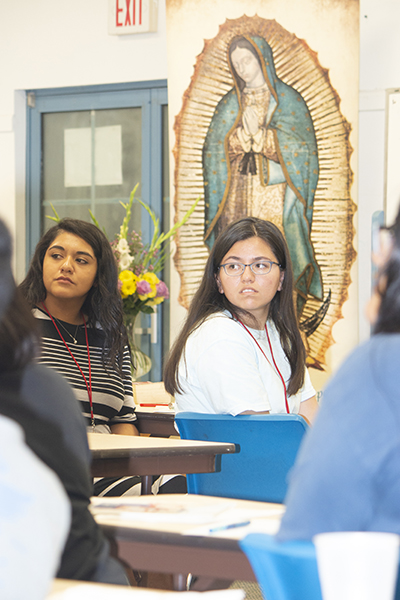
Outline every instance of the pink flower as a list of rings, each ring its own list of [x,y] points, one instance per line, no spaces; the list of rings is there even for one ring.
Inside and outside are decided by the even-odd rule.
[[[170,298],[169,297],[169,291],[167,285],[162,281],[160,281],[156,286],[156,297],[163,297],[166,299]]]
[[[139,296],[144,296],[150,293],[151,292],[151,288],[150,284],[146,281],[144,280],[140,280],[137,285],[137,286],[136,290]]]

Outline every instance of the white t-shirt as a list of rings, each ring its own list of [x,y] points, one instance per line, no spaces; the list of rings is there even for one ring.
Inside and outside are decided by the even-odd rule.
[[[71,507],[64,488],[55,473],[37,457],[25,443],[23,431],[17,423],[0,414],[0,535],[1,539],[0,552],[0,594],[2,599],[28,598],[32,600],[40,600],[47,596],[51,583],[57,571],[69,530],[71,519]]]
[[[257,412],[286,413],[284,390],[283,384],[274,366],[274,359],[283,378],[287,384],[290,377],[290,366],[281,346],[279,336],[273,323],[267,322],[268,331],[273,353],[272,357],[265,330],[249,329],[266,355],[261,352],[254,340],[241,324],[231,318],[228,313],[221,312],[210,317],[189,336],[179,366],[179,380],[184,393],[175,395],[176,413],[186,411],[213,414],[231,414],[235,416],[245,411],[251,410]],[[304,386],[293,396],[288,396],[290,413],[299,413],[300,403],[316,395],[306,368]]]

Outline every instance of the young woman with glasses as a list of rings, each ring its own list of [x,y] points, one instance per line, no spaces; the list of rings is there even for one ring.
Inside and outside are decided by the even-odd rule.
[[[293,276],[288,247],[280,230],[271,222],[250,216],[230,225],[219,235],[211,251],[199,289],[193,299],[185,324],[170,354],[164,373],[166,391],[175,396],[177,412],[187,411],[234,415],[250,413],[298,413],[311,421],[318,406],[305,364],[306,353],[298,326],[293,300]]]

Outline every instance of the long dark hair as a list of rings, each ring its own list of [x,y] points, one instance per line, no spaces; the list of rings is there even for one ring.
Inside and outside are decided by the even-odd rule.
[[[394,223],[389,229],[393,239],[393,243],[390,255],[379,277],[384,282],[383,289],[380,293],[381,299],[377,320],[373,329],[373,334],[384,333],[400,333],[400,208]]]
[[[7,227],[4,222],[0,219],[0,319],[2,316],[4,311],[8,305],[15,286],[14,280],[11,269],[11,264],[12,246],[11,237]]]
[[[12,274],[11,265],[12,246],[10,233],[4,223],[0,220],[0,373],[8,372],[23,368],[30,363],[36,354],[39,337],[35,320],[32,315],[30,308],[20,292],[18,291]]]
[[[293,302],[293,272],[287,244],[281,232],[273,223],[253,217],[247,217],[228,226],[220,233],[210,253],[200,285],[193,299],[183,328],[170,352],[164,371],[163,380],[167,391],[172,395],[182,391],[178,375],[179,362],[183,354],[188,337],[196,329],[211,315],[228,309],[235,319],[244,315],[251,320],[253,316],[230,303],[225,295],[219,292],[216,277],[223,258],[235,243],[254,237],[258,237],[267,243],[271,248],[285,274],[282,286],[282,290],[277,292],[270,304],[268,318],[274,323],[279,334],[282,346],[290,364],[291,374],[287,390],[289,395],[295,394],[303,385],[306,353],[299,329]]]
[[[46,232],[37,244],[27,275],[19,287],[32,309],[46,299],[46,291],[43,281],[43,261],[48,248],[59,234],[66,232],[73,234],[81,238],[91,246],[97,260],[97,272],[95,281],[87,296],[81,309],[88,318],[88,323],[92,325],[99,323],[105,335],[105,340],[103,348],[103,363],[116,368],[121,372],[123,350],[127,340],[123,320],[123,313],[122,300],[118,290],[118,271],[115,259],[108,240],[98,227],[85,221],[71,218],[64,218]]]
[[[0,323],[0,373],[9,372],[25,368],[38,354],[40,336],[37,323],[33,316],[29,306],[19,289],[14,285],[14,290],[12,299]]]

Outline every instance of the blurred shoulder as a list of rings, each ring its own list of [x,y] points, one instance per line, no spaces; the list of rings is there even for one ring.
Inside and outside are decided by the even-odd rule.
[[[61,376],[58,372],[43,365],[32,363],[25,368],[23,373],[21,390],[25,401],[37,411],[51,418],[59,418],[70,423],[74,423],[80,426],[84,425],[84,421],[79,403],[76,398],[72,388],[65,378]]]
[[[69,395],[73,393],[68,383],[58,372],[43,365],[35,363],[31,363],[24,369],[23,379],[24,385],[34,385],[37,390],[43,391],[48,389],[55,390],[60,394],[65,394]]]
[[[380,334],[372,336],[369,340],[361,344],[346,357],[339,369],[329,382],[324,393],[324,398],[329,398],[329,402],[335,404],[345,403],[347,409],[353,405],[359,407],[358,398],[363,397],[363,407],[369,406],[368,410],[372,410],[380,399],[400,400],[400,391],[397,374],[400,351],[400,334]]]
[[[360,369],[368,367],[373,371],[380,370],[387,372],[392,370],[394,365],[398,364],[400,349],[400,334],[395,333],[391,334],[383,334],[373,335],[370,339],[358,346],[349,356],[344,365],[347,363],[350,368],[360,367]]]

